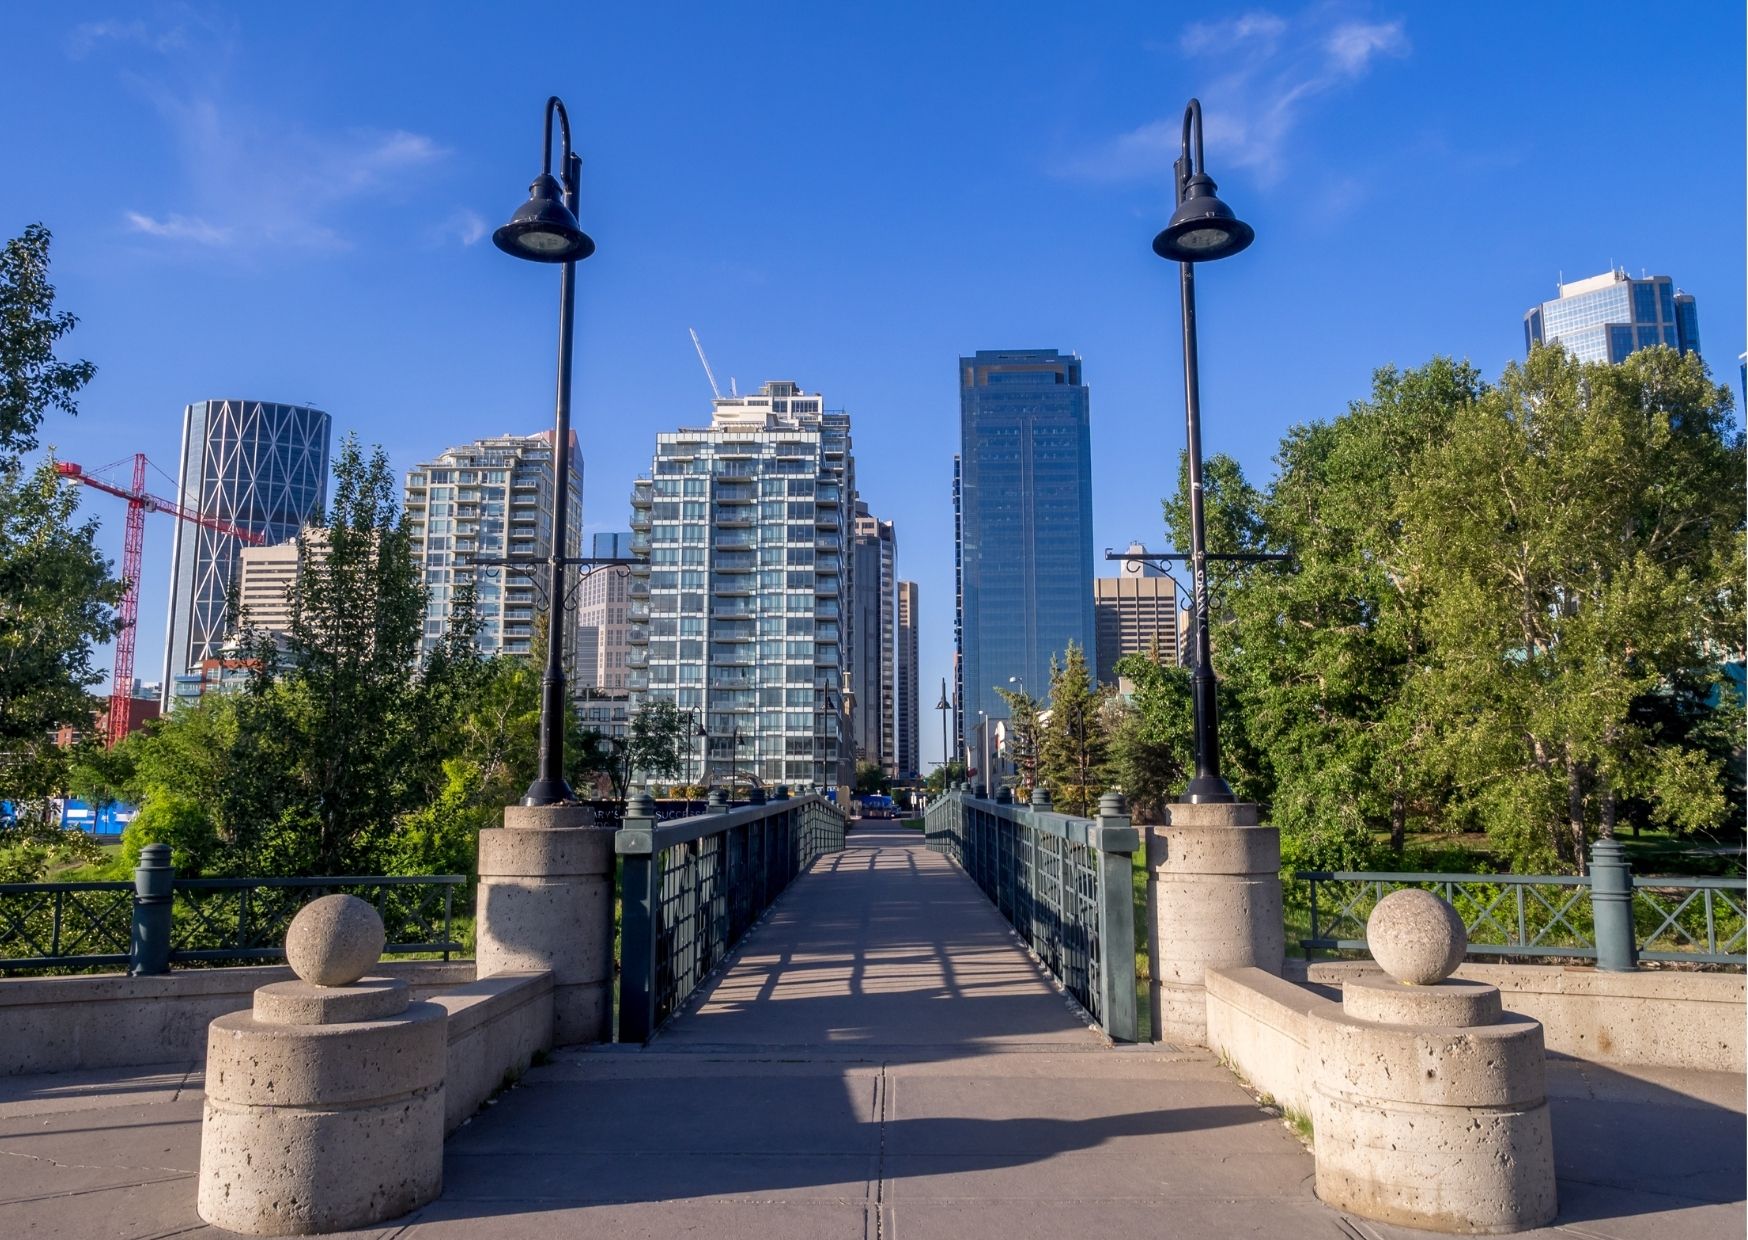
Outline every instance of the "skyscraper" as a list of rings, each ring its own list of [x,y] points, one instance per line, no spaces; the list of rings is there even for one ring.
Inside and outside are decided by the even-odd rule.
[[[980,351],[959,361],[961,411],[960,518],[962,685],[961,729],[969,753],[979,709],[992,719],[1007,718],[1006,704],[995,691],[1016,677],[1037,697],[1047,694],[1051,659],[1074,641],[1091,655],[1095,634],[1092,591],[1093,561],[1089,404],[1080,357],[1051,350]]]
[[[584,725],[606,736],[625,737],[628,725],[626,677],[631,647],[627,640],[627,613],[630,579],[623,568],[597,567],[577,585],[578,652],[573,686]],[[628,531],[593,535],[591,553],[595,559],[628,556],[632,534]]]
[[[1618,363],[1638,349],[1662,344],[1684,353],[1700,351],[1696,305],[1691,295],[1676,291],[1670,276],[1659,276],[1631,279],[1624,270],[1617,269],[1576,282],[1557,284],[1559,297],[1530,308],[1524,315],[1526,354],[1536,343],[1559,343],[1581,361]]]
[[[1097,631],[1096,676],[1101,683],[1114,684],[1116,680],[1115,664],[1125,655],[1157,651],[1164,662],[1175,664],[1182,661],[1178,591],[1174,579],[1151,565],[1133,559],[1123,562],[1119,576],[1097,578],[1094,582],[1094,602]],[[1130,552],[1142,550],[1139,544],[1131,544]]]
[[[919,623],[918,584],[911,581],[901,581],[897,583],[896,673],[895,677],[896,691],[895,723],[897,775],[903,779],[915,779],[921,776],[920,743],[920,706],[918,633]]]
[[[529,655],[536,613],[544,610],[545,564],[551,543],[553,504],[553,431],[526,435],[503,435],[452,448],[406,474],[405,511],[415,562],[421,565],[429,598],[421,648],[429,653],[447,631],[456,592],[470,584],[474,587],[479,626],[476,642],[483,652]],[[580,556],[584,467],[574,432],[569,441],[569,505],[565,544],[567,556]],[[575,599],[565,611],[564,655],[572,676],[576,675]],[[476,562],[507,559],[519,562],[518,567]]]
[[[325,509],[331,419],[326,412],[303,406],[244,400],[212,400],[186,406],[178,481],[178,502],[207,516],[258,534],[275,543],[289,539]],[[242,549],[237,539],[204,526],[175,522],[163,685],[163,705],[168,708],[175,677],[217,656],[229,633],[227,603]]]
[[[754,775],[764,784],[835,786],[849,783],[854,753],[840,740],[847,728],[843,690],[848,658],[844,629],[851,596],[845,557],[850,544],[854,475],[848,414],[825,411],[822,398],[787,382],[768,382],[755,394],[715,399],[710,427],[659,434],[651,475],[633,487],[633,551],[648,560],[634,569],[628,599],[629,685],[633,711],[644,701],[666,698],[707,728],[707,783]]]
[[[893,524],[873,516],[865,503],[857,500],[853,524],[852,605],[849,634],[851,658],[850,690],[853,696],[854,741],[858,760],[877,763],[889,777],[897,773],[895,726],[895,649],[896,627],[895,535]]]

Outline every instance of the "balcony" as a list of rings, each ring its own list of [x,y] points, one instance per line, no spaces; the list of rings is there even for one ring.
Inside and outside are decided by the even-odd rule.
[[[751,552],[725,552],[714,557],[712,567],[719,571],[739,572],[752,571],[756,566],[756,558]]]
[[[751,576],[736,575],[719,579],[713,583],[712,592],[715,597],[746,597],[754,594],[754,582]]]
[[[638,560],[629,565],[629,570],[633,578],[645,579],[646,591],[647,593],[647,580],[651,572],[651,566],[648,560]]]
[[[627,652],[625,660],[625,666],[631,669],[644,670],[648,668],[649,656],[647,648],[632,649]]]
[[[626,632],[625,639],[628,646],[647,646],[650,640],[647,626],[640,624],[629,626]]]
[[[838,551],[841,547],[841,540],[837,534],[818,534],[815,541],[815,548],[822,550]]]
[[[753,687],[756,683],[756,675],[754,670],[730,666],[712,668],[709,684],[713,690],[728,690]]]
[[[754,664],[753,651],[750,647],[733,652],[713,652],[709,660],[711,668],[732,667],[749,667]]]
[[[758,614],[758,609],[754,606],[736,601],[724,601],[713,604],[710,613],[713,619],[727,619],[752,618]]]
[[[647,508],[653,503],[652,487],[650,483],[634,484],[630,497],[631,506],[635,509],[642,509]]]
[[[751,504],[757,499],[754,487],[742,484],[719,483],[714,494],[716,501],[723,504]]]
[[[711,520],[718,529],[743,528],[749,527],[753,524],[755,513],[751,507],[740,507],[717,508],[713,510]]]
[[[632,555],[636,557],[647,557],[650,552],[650,536],[646,533],[634,532],[629,544]]]
[[[650,594],[650,588],[647,577],[641,579],[634,575],[632,580],[627,584],[627,594],[630,599],[647,601]]]
[[[646,691],[649,687],[649,678],[646,671],[632,671],[627,673],[626,680],[626,688],[630,691]]]
[[[742,534],[718,533],[714,541],[714,546],[717,551],[748,550],[754,549],[755,543],[749,536]]]
[[[630,518],[630,529],[635,533],[647,533],[651,528],[651,519],[647,510],[634,510]]]
[[[650,616],[650,609],[647,601],[638,601],[629,603],[626,610],[626,620],[634,625],[640,622],[647,621]]]

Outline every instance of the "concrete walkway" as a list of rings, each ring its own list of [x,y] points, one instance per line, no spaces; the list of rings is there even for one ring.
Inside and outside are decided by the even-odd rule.
[[[974,885],[907,830],[855,830],[846,848],[792,887],[714,988],[648,1047],[563,1050],[456,1134],[447,1148],[444,1197],[405,1220],[363,1234],[381,1238],[728,1237],[882,1240],[1281,1236],[1388,1239],[1424,1235],[1347,1218],[1313,1199],[1310,1155],[1207,1054],[1166,1045],[1110,1048],[1020,948]],[[198,1074],[185,1064],[164,1071],[0,1081],[0,1237],[217,1237],[192,1212],[199,1137]],[[1744,1233],[1742,1079],[1739,1075],[1615,1072],[1570,1061],[1549,1065],[1563,1212],[1554,1236],[1738,1240]]]

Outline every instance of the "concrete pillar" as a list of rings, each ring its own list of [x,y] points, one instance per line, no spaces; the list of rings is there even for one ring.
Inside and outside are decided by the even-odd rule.
[[[480,831],[476,955],[480,977],[497,972],[551,970],[554,982],[554,1044],[567,1045],[610,1040],[614,829],[595,825],[594,811],[583,805],[505,808],[505,827]]]
[[[294,919],[286,953],[300,980],[271,984],[256,991],[253,1010],[220,1016],[209,1028],[197,1211],[211,1225],[250,1235],[306,1235],[373,1226],[431,1202],[441,1192],[448,1015],[438,1004],[411,1001],[406,981],[361,976],[377,961],[383,942],[382,924],[374,909],[356,897],[336,894],[311,903]]]
[[[1258,807],[1249,803],[1215,804],[1173,803],[1168,810],[1169,825],[1148,831],[1146,864],[1148,873],[1148,939],[1152,978],[1150,1002],[1154,1039],[1207,1045],[1204,975],[1209,967],[1255,967],[1279,976],[1284,964],[1284,935],[1278,830],[1258,824]]]
[[[1340,1015],[1310,1022],[1317,1196],[1333,1207],[1381,1221],[1445,1232],[1492,1234],[1532,1229],[1553,1221],[1557,1207],[1552,1131],[1545,1090],[1545,1050],[1540,1023],[1503,1011],[1497,987],[1448,976],[1462,959],[1465,938],[1460,918],[1432,893],[1408,888],[1381,900],[1368,923],[1367,942],[1388,974],[1347,981]]]

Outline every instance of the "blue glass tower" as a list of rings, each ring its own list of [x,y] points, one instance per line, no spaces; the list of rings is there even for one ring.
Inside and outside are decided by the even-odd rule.
[[[1623,270],[1615,269],[1596,277],[1559,285],[1559,298],[1532,307],[1524,316],[1526,352],[1539,343],[1560,343],[1580,361],[1619,363],[1638,349],[1661,345],[1686,353],[1700,351],[1697,312],[1693,296],[1677,291],[1670,276],[1658,276],[1632,280]]]
[[[1094,660],[1092,495],[1090,461],[1089,397],[1079,356],[1048,350],[982,351],[959,360],[962,441],[959,473],[961,697],[960,727],[967,754],[975,754],[979,710],[992,719],[1007,718],[1007,706],[995,691],[1016,676],[1035,697],[1048,694],[1050,661],[1074,641]]]

